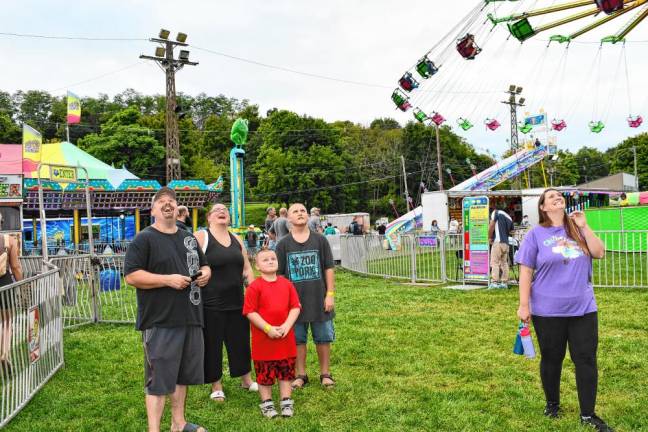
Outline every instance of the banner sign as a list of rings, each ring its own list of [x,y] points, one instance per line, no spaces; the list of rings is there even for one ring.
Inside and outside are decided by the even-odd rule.
[[[427,236],[422,236],[418,237],[420,247],[437,247],[437,236],[435,235],[425,235]]]
[[[22,198],[22,176],[18,175],[2,175],[0,178],[0,199],[18,199]]]
[[[545,124],[546,122],[546,115],[544,114],[540,114],[538,115],[526,117],[524,122],[525,124],[538,125]]]
[[[73,124],[80,123],[81,113],[81,105],[79,97],[72,93],[73,92],[68,91],[67,96],[67,124]]]
[[[65,182],[77,182],[77,172],[76,168],[71,167],[57,166],[50,166],[50,178],[52,181]]]
[[[23,123],[23,167],[23,172],[31,172],[36,171],[37,167],[41,160],[42,148],[42,137],[40,133],[31,127]]]
[[[489,279],[489,241],[488,237],[489,217],[489,201],[488,197],[482,196],[480,197],[467,197],[463,199],[462,210],[463,208],[464,234],[464,247],[463,252],[464,266],[464,281],[481,282],[488,283]]]
[[[30,364],[36,362],[40,357],[40,313],[39,306],[32,306],[28,311],[28,342]]]

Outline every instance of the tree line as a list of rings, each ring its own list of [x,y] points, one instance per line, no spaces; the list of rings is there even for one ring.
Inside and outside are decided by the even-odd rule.
[[[251,200],[285,203],[300,201],[328,212],[368,211],[375,215],[393,215],[395,209],[401,214],[405,209],[405,180],[413,205],[419,204],[421,192],[438,189],[438,180],[435,130],[413,121],[402,126],[394,119],[379,117],[366,126],[347,121],[330,122],[280,109],[272,109],[261,115],[256,104],[222,95],[212,96],[202,93],[196,96],[178,94],[182,177],[202,179],[209,184],[222,175],[229,191],[229,152],[232,146],[228,136],[233,122],[238,117],[248,118],[250,133],[246,148],[246,197]],[[165,184],[165,97],[160,95],[144,95],[131,88],[110,98],[107,94],[82,98],[82,119],[80,124],[70,126],[70,141],[99,159],[116,167],[124,166],[140,178],[155,179]],[[557,162],[547,161],[545,168],[554,185],[575,185],[618,172],[633,172],[633,145],[637,148],[639,180],[641,186],[648,184],[648,134],[644,133],[627,139],[604,152],[590,147],[582,147],[576,152],[560,151]],[[21,143],[21,124],[25,123],[41,131],[45,143],[66,140],[66,98],[37,90],[10,92],[0,91],[0,143]],[[494,163],[494,155],[480,153],[466,140],[454,133],[450,126],[444,125],[440,130],[444,186],[448,188],[472,176],[471,163],[478,173]],[[531,186],[544,186],[541,168],[537,166],[529,171]]]

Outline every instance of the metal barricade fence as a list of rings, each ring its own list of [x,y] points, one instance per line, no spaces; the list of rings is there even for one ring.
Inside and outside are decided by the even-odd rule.
[[[420,281],[445,282],[450,281],[461,282],[463,278],[463,241],[461,233],[456,234],[440,233],[434,246],[429,242],[429,235],[421,235],[405,234],[400,236],[400,246],[395,250],[389,250],[382,236],[376,235],[354,236],[342,235],[340,241],[341,264],[343,268],[365,274],[409,280],[413,282]],[[648,231],[596,231],[597,235],[605,245],[606,253],[603,259],[593,261],[592,284],[597,287],[631,287],[648,288]],[[519,269],[515,268],[514,273],[519,273]]]
[[[96,261],[94,265],[94,274],[98,282],[97,286],[97,322],[124,323],[134,323],[137,315],[136,289],[131,286],[127,286],[124,275],[124,265],[125,255],[120,254],[118,255],[103,255],[96,257]]]
[[[56,267],[50,264],[44,264],[41,260],[40,265],[43,270],[38,274],[0,288],[0,428],[7,424],[29,401],[63,364],[64,359],[63,348],[63,332],[61,316],[61,283]]]

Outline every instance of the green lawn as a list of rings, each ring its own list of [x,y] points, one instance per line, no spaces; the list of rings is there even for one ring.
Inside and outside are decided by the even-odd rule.
[[[316,383],[295,394],[296,418],[267,421],[259,415],[257,395],[238,390],[238,380],[225,379],[226,403],[219,405],[208,400],[208,386],[192,387],[188,401],[188,419],[205,425],[212,431],[253,431],[276,430],[314,431],[335,430],[431,431],[579,431],[578,410],[573,368],[568,360],[563,377],[563,396],[564,418],[550,421],[541,414],[544,405],[538,370],[539,360],[527,360],[511,353],[516,325],[515,313],[517,302],[515,290],[462,292],[433,287],[403,285],[392,281],[337,272],[338,285],[336,330],[338,341],[334,346],[332,370],[338,382],[337,389],[325,391]],[[66,365],[7,427],[5,431],[145,431],[145,413],[142,388],[143,358],[139,334],[131,325],[93,325],[66,331],[65,347]],[[648,431],[648,326],[646,322],[648,290],[597,289],[600,310],[599,391],[597,412],[619,431]],[[308,369],[312,378],[317,378],[312,346]],[[170,422],[167,412],[163,424]]]

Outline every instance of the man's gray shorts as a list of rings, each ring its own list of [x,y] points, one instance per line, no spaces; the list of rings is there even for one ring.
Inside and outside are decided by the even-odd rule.
[[[197,326],[167,328],[157,327],[144,330],[142,334],[145,358],[145,390],[146,394],[159,396],[174,393],[176,385],[195,385],[204,383],[204,345],[202,328]]]

